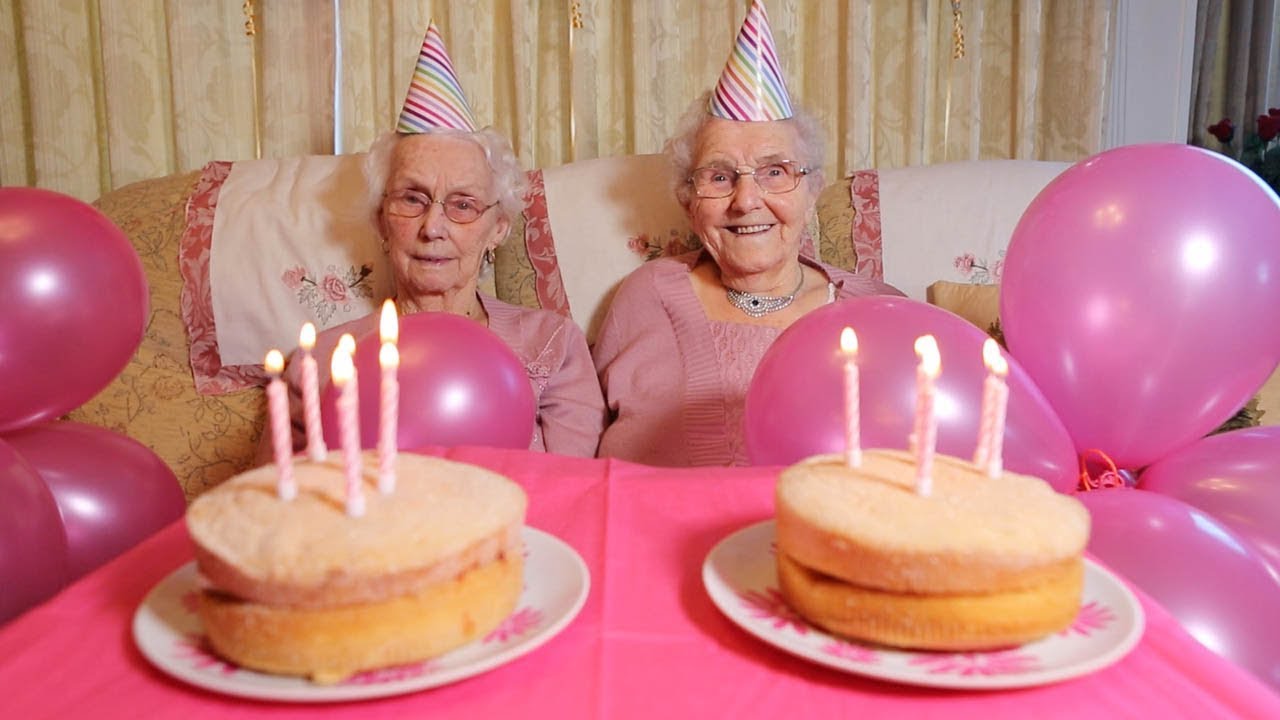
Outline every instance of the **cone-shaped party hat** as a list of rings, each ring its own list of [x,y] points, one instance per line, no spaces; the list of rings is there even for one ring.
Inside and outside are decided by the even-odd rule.
[[[447,128],[474,132],[476,127],[473,115],[458,81],[438,27],[432,20],[429,26],[417,60],[415,71],[396,128],[398,132],[410,134],[422,133],[432,128]]]
[[[794,113],[781,71],[766,12],[760,0],[753,0],[736,40],[735,44],[709,102],[708,112],[715,117],[738,121],[770,121],[790,118]]]

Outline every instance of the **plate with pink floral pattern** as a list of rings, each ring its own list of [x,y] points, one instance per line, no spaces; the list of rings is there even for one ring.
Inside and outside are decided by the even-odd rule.
[[[770,520],[735,531],[712,549],[703,565],[703,582],[713,602],[729,619],[754,636],[785,651],[817,663],[851,673],[907,684],[958,689],[1000,689],[1041,685],[1084,675],[1107,667],[1127,654],[1141,638],[1145,623],[1143,611],[1135,596],[1116,576],[1087,558],[1081,610],[1072,626],[1046,638],[1017,647],[997,651],[961,653],[907,651],[844,640],[820,630],[796,614],[781,597],[775,568],[774,521]]]
[[[195,562],[189,563],[167,576],[145,598],[134,615],[133,636],[142,654],[161,670],[192,685],[235,696],[296,702],[328,702],[382,697],[418,691],[454,682],[498,667],[538,648],[566,627],[583,606],[589,590],[589,572],[576,550],[550,534],[526,526],[522,533],[526,551],[524,576],[525,585],[515,611],[484,638],[428,661],[360,673],[338,684],[320,685],[301,678],[270,675],[240,668],[212,654],[204,638],[202,623],[193,608],[199,590]]]

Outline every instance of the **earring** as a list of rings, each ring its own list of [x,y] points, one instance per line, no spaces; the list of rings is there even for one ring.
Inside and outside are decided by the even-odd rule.
[[[482,258],[484,263],[491,266],[495,263],[495,254],[494,249],[491,247],[486,249]]]

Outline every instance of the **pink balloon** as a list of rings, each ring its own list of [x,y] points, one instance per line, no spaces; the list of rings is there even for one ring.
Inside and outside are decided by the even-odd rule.
[[[1201,439],[1162,458],[1145,469],[1139,476],[1140,487],[1178,499],[1207,513],[1253,543],[1276,573],[1280,576],[1280,426],[1268,426],[1231,431]]]
[[[915,411],[917,358],[913,346],[918,335],[933,334],[939,345],[943,368],[937,382],[938,451],[971,459],[977,442],[985,370],[981,348],[988,335],[965,319],[929,304],[905,298],[878,296],[845,300],[819,308],[789,326],[767,350],[755,372],[746,397],[744,433],[749,456],[755,464],[786,465],[813,454],[844,451],[843,359],[838,340],[845,325],[854,328],[858,338],[861,434],[863,447],[907,448]],[[1076,458],[1067,432],[1026,372],[1007,354],[1010,367],[1008,376],[1009,396],[1003,458],[1008,469],[1043,478],[1061,492],[1073,491],[1078,481]]]
[[[1221,154],[1182,144],[1144,144],[1111,149],[1072,166],[1037,194],[1016,226],[1005,260],[1000,302],[1003,327],[1009,346],[1057,411],[1079,451],[1099,448],[1124,468],[1137,469],[1206,434],[1234,414],[1263,383],[1280,360],[1280,199],[1250,172]]]
[[[34,468],[52,493],[60,511],[67,538],[70,579],[74,579],[88,573],[183,516],[186,506],[184,493],[172,470],[147,447],[127,436],[96,426],[68,421],[57,421],[29,427],[6,435],[5,440]]]
[[[96,209],[71,197],[37,188],[0,188],[0,308],[0,378],[0,433],[57,417],[81,405],[108,384],[122,370],[142,340],[148,309],[148,289],[140,260],[126,236]]]
[[[399,416],[397,439],[398,447],[477,445],[525,449],[531,442],[536,412],[530,380],[519,358],[497,335],[473,321],[455,314],[430,312],[410,314],[400,319]],[[379,426],[380,382],[380,337],[377,330],[358,339],[354,359],[360,396],[361,443],[364,448],[376,448]],[[326,441],[330,448],[339,448],[335,387],[329,383],[322,396],[322,413]]]
[[[0,439],[0,625],[53,595],[68,582],[67,540],[56,502],[34,468],[5,441]]]
[[[1280,622],[1276,622],[1276,608],[1280,608],[1280,580],[1273,574],[1253,544],[1207,514],[1173,498],[1144,490],[1112,489],[1082,493],[1077,496],[1091,512],[1092,524],[1089,552],[1151,596],[1203,644],[1256,675],[1280,691]]]

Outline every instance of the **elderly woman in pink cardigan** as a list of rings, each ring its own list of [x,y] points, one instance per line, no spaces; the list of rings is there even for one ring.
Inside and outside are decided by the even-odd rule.
[[[776,337],[805,313],[837,299],[877,294],[902,294],[890,286],[800,255],[806,225],[822,185],[822,138],[816,123],[802,111],[774,120],[736,120],[715,115],[715,97],[707,93],[688,111],[666,149],[676,172],[675,192],[703,246],[702,250],[648,262],[624,279],[606,315],[592,352],[610,416],[597,454],[662,466],[747,465],[742,428],[745,395],[758,362]]]
[[[606,416],[584,334],[572,320],[554,312],[513,306],[477,291],[479,276],[492,263],[494,249],[505,240],[513,220],[522,210],[526,180],[509,141],[491,128],[477,129],[451,70],[439,31],[434,24],[428,29],[419,62],[396,129],[375,141],[366,160],[371,215],[389,260],[395,287],[394,303],[399,313],[444,312],[466,317],[496,333],[515,353],[524,366],[534,393],[536,416],[529,449],[589,457],[594,455]],[[342,334],[349,333],[357,338],[378,328],[379,312],[320,332],[313,353],[328,359]],[[285,376],[292,395],[290,406],[300,416],[299,365],[291,362]],[[299,450],[304,443],[301,417],[294,417],[294,447]],[[266,432],[257,455],[262,462],[271,456]]]

